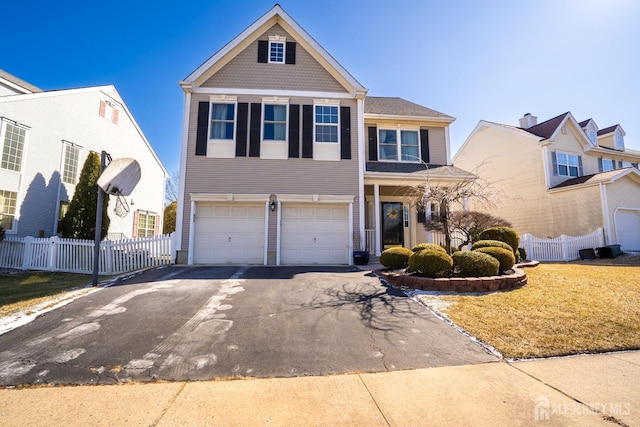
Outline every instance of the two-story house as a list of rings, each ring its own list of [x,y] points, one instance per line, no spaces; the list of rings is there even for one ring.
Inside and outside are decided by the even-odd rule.
[[[169,175],[113,85],[50,91],[43,91],[5,72],[0,71],[0,141],[2,153],[0,164],[0,221],[8,235],[44,237],[56,235],[59,219],[65,214],[76,187],[82,167],[89,152],[107,151],[113,159],[125,157],[137,159],[141,167],[141,179],[133,193],[125,198],[130,211],[123,219],[114,213],[115,197],[111,197],[108,208],[110,220],[109,236],[113,238],[151,236],[161,233],[164,198],[164,184]]]
[[[638,167],[640,152],[626,148],[624,139],[625,133],[619,124],[600,130],[593,119],[579,122],[568,112],[538,124],[537,117],[527,114],[519,120],[519,127],[480,121],[454,158],[454,165],[473,171],[481,178],[494,183],[501,193],[500,202],[488,212],[508,219],[520,233],[530,233],[539,237],[556,237],[562,234],[576,236],[588,234],[599,228],[603,228],[607,244],[621,244],[623,250],[640,250],[640,174]]]
[[[428,175],[443,181],[468,174],[449,166],[449,125],[455,118],[398,98],[367,97],[367,90],[277,4],[183,80],[184,102],[180,189],[177,224],[179,246],[178,261],[193,264],[215,263],[282,264],[349,264],[352,260],[352,250],[366,248],[377,254],[386,246],[410,245],[429,239],[419,220],[415,197],[408,187],[423,182]]]

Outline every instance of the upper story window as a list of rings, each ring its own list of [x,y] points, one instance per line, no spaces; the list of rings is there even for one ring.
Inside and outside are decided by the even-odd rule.
[[[601,159],[601,166],[600,171],[604,172],[614,170],[615,168],[615,160],[609,159]]]
[[[118,123],[119,111],[115,103],[109,101],[101,100],[99,110],[99,115],[106,118],[110,120],[114,123]]]
[[[284,63],[285,51],[285,43],[282,41],[269,41],[269,63]]]
[[[70,184],[75,184],[77,180],[78,172],[80,151],[80,147],[74,144],[65,142],[63,145],[64,155],[63,159],[62,178],[63,182]]]
[[[615,135],[615,148],[619,150],[624,150],[624,140],[622,135]]]
[[[9,230],[13,229],[13,223],[16,209],[17,193],[12,191],[0,190],[0,224],[5,230]]]
[[[590,141],[595,144],[597,143],[597,133],[595,130],[591,129],[587,131],[587,133]]]
[[[634,165],[630,162],[626,161],[622,161],[622,168],[632,167],[630,166]]]
[[[552,152],[554,167],[554,175],[564,176],[571,177],[577,177],[583,175],[582,168],[582,160],[580,156],[572,154],[556,152]]]
[[[233,140],[234,138],[235,104],[217,103],[211,103],[211,116],[210,139],[219,140]]]
[[[287,119],[287,105],[282,105],[264,104],[263,136],[263,140],[278,141],[286,141]]]
[[[328,105],[322,105],[324,106],[317,105],[315,108],[315,141],[322,143],[339,143],[339,127],[338,118],[339,110],[338,106]]]
[[[3,144],[2,157],[0,165],[1,168],[13,171],[20,172],[21,170],[26,133],[26,129],[20,126],[15,123],[11,123],[7,121],[3,121],[4,126],[0,130],[4,132],[3,138]]]
[[[419,136],[418,131],[408,130],[401,130],[379,129],[379,160],[388,161],[397,161],[416,162],[420,161],[419,144]]]

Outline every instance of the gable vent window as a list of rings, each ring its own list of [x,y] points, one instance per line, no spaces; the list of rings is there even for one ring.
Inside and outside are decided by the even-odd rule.
[[[296,43],[287,41],[285,37],[281,36],[270,36],[268,40],[258,40],[258,53],[257,62],[260,63],[287,64],[296,64]]]
[[[99,115],[106,118],[110,120],[115,124],[118,124],[119,111],[116,105],[109,101],[101,100],[99,108]]]
[[[269,63],[284,63],[284,42],[269,41]]]

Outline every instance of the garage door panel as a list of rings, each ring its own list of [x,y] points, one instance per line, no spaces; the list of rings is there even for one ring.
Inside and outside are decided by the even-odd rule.
[[[617,241],[623,251],[640,251],[640,210],[626,209],[622,209],[615,212],[615,217]]]
[[[264,260],[265,209],[263,204],[217,203],[197,203],[196,208],[196,216],[194,242],[194,262],[199,264],[206,263],[220,264],[235,263],[262,264]]]
[[[317,204],[293,205],[284,203],[282,207],[281,220],[281,263],[286,264],[344,264],[349,262],[348,246],[349,230],[348,205]]]

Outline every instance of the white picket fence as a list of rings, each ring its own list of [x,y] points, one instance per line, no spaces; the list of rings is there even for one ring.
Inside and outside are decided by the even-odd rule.
[[[91,274],[93,270],[94,250],[94,242],[89,240],[64,239],[59,237],[43,238],[6,236],[4,241],[0,242],[0,268],[8,268],[26,270],[56,271]],[[172,263],[173,255],[172,247],[174,242],[171,234],[153,237],[117,240],[117,241],[106,240],[101,242],[99,266],[99,274],[106,275],[112,275]]]
[[[541,261],[570,261],[580,258],[579,250],[601,247],[605,245],[604,233],[602,228],[599,228],[591,234],[580,236],[570,236],[564,235],[551,239],[545,239],[536,237],[530,234],[524,234],[520,236],[521,239],[520,246],[525,248],[529,259]]]

